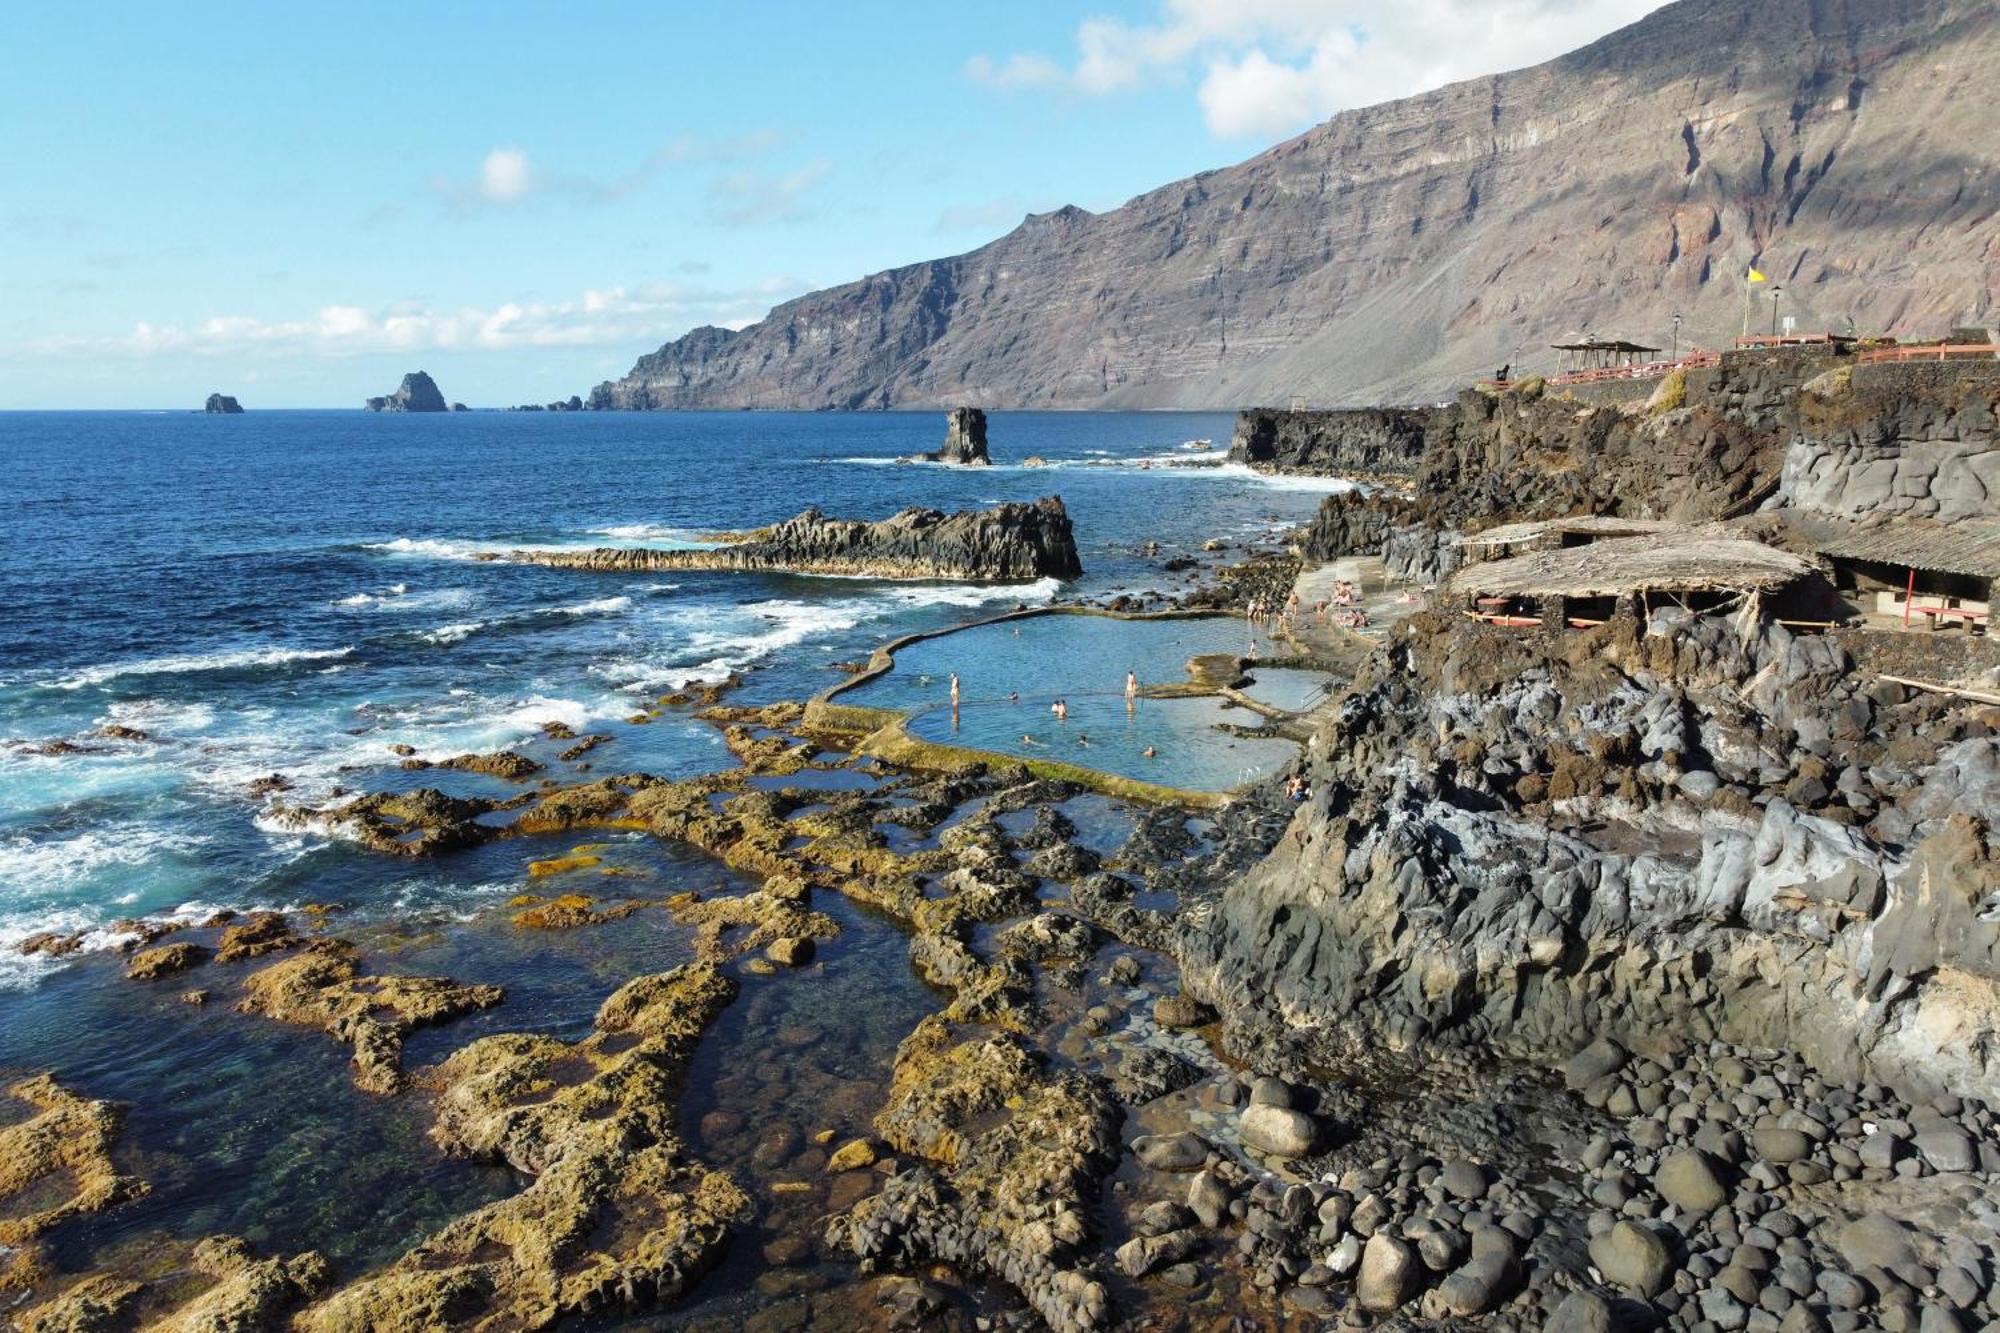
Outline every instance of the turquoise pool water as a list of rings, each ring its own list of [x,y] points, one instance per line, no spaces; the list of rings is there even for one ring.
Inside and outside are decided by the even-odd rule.
[[[1253,681],[1241,691],[1257,701],[1291,712],[1299,712],[1323,700],[1327,691],[1335,682],[1335,677],[1326,672],[1297,668],[1252,668],[1249,673]]]
[[[1204,654],[1266,652],[1270,645],[1233,617],[1140,621],[1084,616],[1047,616],[986,626],[913,644],[900,651],[893,671],[839,697],[841,703],[895,709],[911,714],[910,730],[920,738],[1024,757],[1053,758],[1096,770],[1199,791],[1223,791],[1278,770],[1292,758],[1296,746],[1282,739],[1239,737],[1218,729],[1218,723],[1257,728],[1261,718],[1210,697],[1125,700],[1124,680],[1129,669],[1146,685],[1184,683],[1188,659]],[[949,705],[949,677],[954,671],[960,676],[961,702],[955,717]],[[1058,698],[1068,701],[1067,719],[1053,717],[1050,706]]]

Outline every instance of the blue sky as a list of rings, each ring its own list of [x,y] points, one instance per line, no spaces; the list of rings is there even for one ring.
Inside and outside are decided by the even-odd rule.
[[[1238,160],[1339,110],[1555,55],[1638,17],[1656,0],[1115,0],[1078,6],[714,3],[224,5],[103,3],[85,9],[32,2],[9,5],[0,93],[0,408],[193,406],[217,389],[257,407],[348,406],[394,387],[404,369],[430,369],[448,397],[488,406],[583,393],[665,339],[701,323],[743,324],[789,296],[905,262],[969,249],[1006,231],[1026,213],[1072,203],[1098,211],[1176,177]]]

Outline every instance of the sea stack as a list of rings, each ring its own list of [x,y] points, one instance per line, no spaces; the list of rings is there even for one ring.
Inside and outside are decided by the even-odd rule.
[[[983,410],[975,407],[957,407],[948,412],[946,441],[941,451],[932,456],[934,461],[965,466],[985,466],[990,464],[987,445],[986,418]]]
[[[217,415],[243,414],[244,409],[235,397],[212,392],[207,398],[204,409],[206,414]]]
[[[386,397],[370,397],[365,404],[367,410],[375,412],[444,412],[449,410],[446,401],[432,378],[426,372],[418,371],[405,374],[398,390]]]

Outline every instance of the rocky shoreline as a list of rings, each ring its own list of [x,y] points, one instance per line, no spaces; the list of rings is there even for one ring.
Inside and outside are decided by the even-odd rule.
[[[1774,542],[1799,567],[1821,558],[1786,516],[1866,503],[1876,490],[1963,535],[1989,521],[1962,486],[1991,453],[1994,399],[1982,379],[1829,384],[1826,366],[1726,364],[1678,401],[1593,409],[1542,394],[1488,397],[1429,413],[1405,492],[1339,495],[1285,548],[1193,570],[1185,607],[1275,606],[1320,561],[1350,561],[1378,605],[1398,578],[1440,585],[1328,657],[1309,607],[1272,627],[1301,657],[1348,671],[1347,689],[1286,723],[1306,739],[1297,767],[1207,810],[1115,803],[1051,772],[938,746],[880,759],[870,710],[670,697],[649,715],[684,709],[720,730],[738,766],[688,779],[593,769],[617,738],[549,757],[466,755],[440,768],[522,786],[484,797],[394,789],[267,818],[335,828],[388,857],[452,856],[518,837],[642,835],[712,857],[749,887],[604,896],[600,843],[542,856],[492,930],[618,932],[658,918],[684,933],[689,961],[621,979],[586,1032],[494,1031],[406,1069],[419,1028],[512,1019],[501,987],[377,963],[371,933],[276,917],[141,926],[129,978],[347,1044],[360,1087],[425,1106],[443,1152],[512,1166],[516,1192],[461,1215],[391,1261],[358,1271],[210,1237],[164,1281],[129,1265],[63,1268],[41,1240],[65,1218],[118,1207],[147,1184],[118,1165],[118,1109],[41,1081],[15,1086],[36,1117],[0,1127],[0,1142],[47,1145],[50,1116],[91,1129],[66,1156],[17,1149],[20,1182],[74,1180],[71,1201],[0,1221],[19,1328],[539,1326],[663,1310],[694,1328],[1186,1329],[1479,1327],[1500,1330],[1974,1330],[2000,1320],[2000,1064],[1988,1038],[2000,1006],[1999,708],[1992,640],[1783,621],[1744,597],[1699,606],[1619,592],[1603,615],[1479,618],[1455,600],[1503,523],[1543,541],[1532,519],[1737,520],[1731,540]],[[689,1062],[735,1004],[828,985],[845,936],[882,925],[928,990],[880,1075],[795,1087],[787,1069],[726,1070],[727,1094],[693,1131],[676,1117]],[[684,568],[682,557],[1052,571],[1040,540],[987,541],[989,512],[855,526],[809,514],[718,552],[565,553],[563,568]],[[751,1264],[750,1313],[701,1313],[705,1269]],[[772,1108],[726,1099],[755,1084],[800,1099],[808,1127],[746,1128]],[[1053,499],[1009,517],[1045,527],[1076,558],[1067,516]],[[1258,665],[1201,659],[1189,671],[1209,689]],[[836,1096],[867,1117],[858,1134],[821,1108]],[[1078,821],[1110,809],[1119,836],[1089,835]]]
[[[1083,573],[1071,522],[1059,496],[1049,496],[1030,503],[1005,502],[983,510],[962,510],[948,515],[935,509],[911,508],[878,522],[832,519],[814,507],[782,523],[736,535],[716,548],[695,550],[605,547],[586,551],[516,551],[499,558],[563,569],[617,573],[676,570],[765,571],[904,579],[934,579],[1024,582],[1045,578],[1072,579]]]

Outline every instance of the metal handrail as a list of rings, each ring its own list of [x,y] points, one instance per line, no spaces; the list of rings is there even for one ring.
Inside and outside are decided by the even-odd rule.
[[[1856,363],[1866,363],[1960,359],[1975,359],[2000,356],[2000,344],[1936,344],[1917,346],[1899,346],[1864,350],[1856,354]]]

